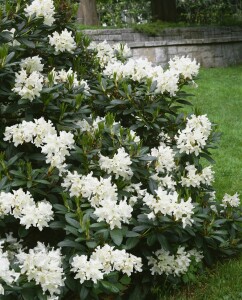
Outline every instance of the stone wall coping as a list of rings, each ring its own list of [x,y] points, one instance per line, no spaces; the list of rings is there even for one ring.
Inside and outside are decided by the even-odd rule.
[[[219,44],[235,42],[242,42],[242,35],[240,38],[236,37],[213,38],[201,39],[183,39],[180,41],[175,40],[173,41],[166,41],[168,40],[160,41],[147,41],[141,42],[143,41],[137,42],[129,42],[129,47],[134,48],[140,48],[144,47],[146,48],[164,46],[170,46],[189,45],[196,45],[215,44]]]
[[[151,47],[183,45],[198,45],[223,43],[240,42],[242,41],[242,27],[226,26],[222,26],[220,27],[191,27],[167,28],[163,30],[159,36],[151,36],[138,32],[133,29],[109,29],[87,30],[83,30],[83,32],[91,37],[95,42],[100,42],[105,40],[110,43],[115,43],[119,42],[128,43],[129,47],[134,48],[146,47]]]
[[[185,27],[169,28],[165,28],[161,33],[159,36],[155,36],[154,38],[158,37],[158,38],[164,34],[162,33],[166,34],[171,33],[169,34],[180,32],[178,33],[187,32],[220,32],[220,33],[224,31],[227,32],[238,32],[242,33],[242,27],[238,26],[211,26],[205,27],[207,26],[202,26],[200,27]],[[85,33],[89,35],[111,35],[115,34],[116,36],[117,34],[134,33],[144,35],[148,37],[154,37],[143,33],[141,33],[131,28],[123,28],[121,29],[102,29],[92,30],[94,29],[81,30]]]

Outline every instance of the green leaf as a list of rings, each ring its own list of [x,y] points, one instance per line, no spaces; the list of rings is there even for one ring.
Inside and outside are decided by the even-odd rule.
[[[126,236],[127,237],[138,237],[141,235],[139,233],[131,231],[127,231]]]
[[[8,64],[12,59],[15,55],[15,52],[11,52],[11,53],[7,55],[7,57],[5,61],[5,64]]]
[[[80,293],[79,292],[80,298],[81,300],[85,300],[87,297],[89,292],[87,288],[83,285],[82,285]]]
[[[30,48],[35,48],[35,43],[25,38],[21,38],[21,41],[19,38],[19,42],[23,43],[25,45]]]
[[[71,240],[66,239],[66,240],[59,242],[58,245],[60,247],[67,247],[74,248],[79,250],[83,250],[83,246],[76,242]]]
[[[78,230],[72,226],[68,225],[66,225],[64,229],[68,232],[66,233],[70,233],[76,236],[79,236]]]
[[[7,177],[3,177],[1,181],[0,182],[0,190],[2,190],[7,182],[8,180],[8,178]]]
[[[158,234],[157,237],[160,244],[162,248],[163,248],[168,251],[170,250],[169,244],[166,237],[164,235],[160,234]]]
[[[157,239],[156,234],[153,234],[153,233],[149,235],[147,239],[147,243],[149,247],[150,246],[154,245],[154,243],[155,243]]]
[[[127,250],[134,248],[139,242],[139,239],[137,238],[128,238],[126,243],[125,248]]]
[[[86,244],[88,247],[89,248],[93,249],[97,247],[97,243],[94,241],[87,241]]]
[[[120,291],[115,285],[107,281],[102,280],[101,283],[102,286],[107,290],[112,293],[119,293]]]
[[[74,219],[71,218],[67,216],[65,216],[65,218],[68,224],[69,224],[78,229],[81,227],[79,222]]]
[[[27,229],[26,228],[21,226],[20,228],[19,226],[18,233],[19,237],[22,238],[26,237],[28,234],[29,233]]]
[[[58,204],[53,204],[53,207],[57,210],[63,212],[67,212],[68,211],[66,207],[64,205]]]
[[[123,234],[122,229],[114,229],[110,231],[110,235],[114,243],[118,246],[120,246],[123,240]]]
[[[125,275],[120,279],[120,281],[121,283],[125,285],[126,285],[130,284],[131,280],[131,278],[129,276]]]
[[[49,225],[50,228],[53,229],[63,229],[65,225],[65,222],[59,221],[53,221],[55,222],[51,222]]]

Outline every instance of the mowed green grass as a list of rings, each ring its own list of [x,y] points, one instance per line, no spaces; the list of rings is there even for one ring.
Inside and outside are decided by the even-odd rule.
[[[197,81],[199,88],[195,89],[188,87],[187,91],[195,95],[189,98],[193,104],[202,114],[206,114],[210,120],[218,125],[218,129],[222,134],[218,149],[212,151],[212,156],[216,162],[214,166],[215,176],[215,188],[217,191],[218,200],[222,198],[224,193],[233,194],[237,191],[242,196],[242,65],[232,67],[222,68],[201,69]],[[185,287],[180,291],[171,295],[167,295],[161,296],[160,300],[242,300],[242,257],[227,261],[217,265],[213,269],[205,271],[205,274],[198,277],[198,283]]]

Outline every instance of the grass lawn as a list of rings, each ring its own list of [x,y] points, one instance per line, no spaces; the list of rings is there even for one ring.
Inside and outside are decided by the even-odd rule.
[[[216,162],[214,166],[215,176],[215,186],[218,198],[221,199],[224,193],[233,194],[238,191],[242,197],[242,65],[226,68],[203,69],[200,71],[199,80],[196,81],[199,85],[197,89],[187,89],[195,95],[189,99],[197,107],[202,114],[207,114],[210,120],[218,124],[218,130],[223,133],[221,139],[218,149],[214,150],[212,156]],[[242,257],[239,259],[231,260],[222,264],[218,264],[214,269],[208,270],[205,274],[198,278],[198,283],[194,285],[188,286],[181,291],[171,296],[162,296],[159,300],[242,300]]]

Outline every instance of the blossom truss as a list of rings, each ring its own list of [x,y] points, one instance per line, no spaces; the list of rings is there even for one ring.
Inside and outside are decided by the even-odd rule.
[[[75,170],[74,173],[68,172],[64,179],[64,181],[61,186],[65,188],[69,191],[71,197],[75,196],[77,197],[86,198],[94,209],[94,215],[96,215],[99,221],[105,221],[109,224],[111,229],[116,227],[121,228],[121,223],[129,223],[129,219],[131,218],[131,214],[133,210],[131,205],[127,204],[127,199],[118,200],[117,186],[111,182],[111,177],[97,179],[91,172],[87,175],[79,175]]]
[[[44,66],[41,62],[42,58],[39,57],[39,55],[37,56],[29,57],[25,59],[21,60],[20,65],[21,69],[27,70],[26,71],[27,73],[31,73],[35,71],[38,72],[42,72],[44,67]]]
[[[191,250],[186,252],[184,247],[180,246],[179,247],[176,254],[172,255],[170,252],[163,249],[158,250],[154,252],[154,256],[147,257],[148,259],[148,263],[151,267],[151,272],[153,276],[155,274],[162,275],[160,274],[179,276],[186,273],[187,272],[192,260],[193,257],[198,264],[201,260],[202,260],[203,256],[201,253],[194,249]]]
[[[88,47],[88,49],[97,51],[96,56],[99,60],[99,63],[101,67],[105,67],[108,63],[108,62],[113,61],[111,62],[117,61],[117,57],[120,56],[123,58],[127,58],[127,57],[131,56],[131,51],[127,44],[122,44],[118,43],[113,45],[108,44],[107,41],[104,41],[100,43],[91,42],[91,43]]]
[[[180,57],[176,56],[174,58],[170,59],[169,63],[169,67],[177,72],[177,74],[181,76],[185,79],[191,80],[198,75],[200,64],[196,62],[196,59],[192,60],[187,56],[188,57],[184,56]]]
[[[187,123],[185,129],[181,130],[179,130],[177,135],[175,137],[179,151],[180,153],[184,153],[188,154],[195,153],[196,156],[200,155],[199,154],[205,146],[211,132],[212,126],[211,122],[208,119],[206,115],[201,115],[197,116],[193,115],[189,118],[187,118]]]
[[[136,59],[130,58],[124,64],[120,61],[109,61],[104,70],[103,69],[103,74],[111,78],[118,80],[125,78],[132,79],[130,80],[146,83],[148,79],[157,84],[155,92],[163,94],[164,93],[168,93],[172,96],[175,95],[179,88],[178,85],[179,81],[179,77],[177,73],[171,69],[164,71],[161,66],[153,66],[151,62],[146,59],[142,58]]]
[[[65,52],[73,53],[76,48],[76,43],[72,35],[72,32],[67,30],[68,29],[64,29],[61,33],[56,32],[53,32],[52,36],[50,35],[48,36],[50,45],[53,46],[54,46],[55,50],[56,53]]]
[[[21,189],[16,190],[11,193],[0,192],[0,217],[7,215],[12,215],[16,218],[20,220],[20,224],[25,226],[27,229],[31,226],[37,227],[41,231],[44,227],[48,227],[48,222],[52,220],[53,216],[52,206],[49,202],[45,201],[46,200],[35,203],[33,198],[29,192],[25,192]]]
[[[29,282],[34,280],[38,286],[40,285],[44,293],[48,292],[51,296],[51,297],[59,295],[61,291],[61,287],[64,286],[64,273],[62,265],[62,257],[60,249],[48,249],[42,242],[38,242],[37,246],[32,249],[30,249],[28,253],[24,252],[21,249],[16,256],[20,269],[21,275],[26,275]]]
[[[160,186],[159,186],[155,196],[148,193],[144,196],[143,201],[148,208],[152,211],[147,215],[149,219],[154,219],[158,214],[167,215],[175,218],[176,222],[177,221],[181,220],[184,228],[188,225],[192,226],[193,220],[192,218],[194,206],[191,201],[193,200],[190,198],[186,201],[183,199],[179,199],[178,195],[176,191],[171,191],[169,192]]]
[[[232,196],[227,194],[225,194],[222,200],[222,202],[221,206],[227,207],[231,206],[229,207],[239,207],[240,205],[240,201],[238,193],[237,193]]]
[[[44,24],[48,26],[51,26],[54,22],[55,21],[54,16],[55,12],[54,1],[52,0],[33,0],[31,4],[26,6],[25,10],[26,16],[33,16],[35,15],[37,17],[44,17]]]
[[[11,260],[9,256],[9,252],[3,250],[3,241],[0,241],[0,284],[0,295],[4,295],[4,289],[3,285],[4,283],[10,286],[15,282],[17,281],[20,275],[21,274],[15,271],[11,268]]]
[[[82,284],[86,280],[91,280],[95,283],[99,280],[103,279],[104,275],[108,274],[113,271],[120,271],[125,274],[129,276],[134,272],[142,272],[142,262],[140,258],[128,253],[124,250],[119,250],[115,249],[107,244],[106,244],[101,248],[99,245],[91,255],[89,259],[86,255],[75,255],[71,264],[72,268],[71,271],[76,273],[75,279],[79,279]]]
[[[211,184],[214,180],[214,171],[213,171],[211,166],[205,167],[202,171],[201,173],[198,173],[196,168],[194,165],[190,165],[188,164],[185,168],[187,174],[186,175],[181,177],[181,182],[182,186],[189,187],[200,187],[201,184],[207,185],[211,185]]]
[[[73,71],[72,67],[71,69],[70,67],[68,71],[66,71],[63,69],[62,68],[59,72],[54,69],[50,72],[48,78],[45,78],[45,82],[48,84],[50,82],[49,77],[50,77],[53,84],[66,83],[70,82],[74,88],[76,88],[82,86],[83,86],[84,90],[85,93],[89,93],[90,88],[86,80],[82,79],[83,80],[78,80],[77,77],[77,73]]]
[[[157,173],[162,172],[162,173],[166,172],[170,172],[175,169],[175,166],[176,168],[174,157],[175,159],[175,153],[171,147],[167,146],[163,143],[162,142],[158,148],[152,148],[151,151],[151,156],[156,157],[156,161],[155,168]]]
[[[109,174],[113,173],[114,174],[116,179],[119,177],[121,177],[127,180],[131,179],[132,175],[133,177],[133,172],[130,166],[132,162],[128,153],[126,153],[124,148],[119,148],[116,154],[114,154],[113,158],[111,158],[104,156],[100,154],[99,165],[101,169],[105,171]]]
[[[19,95],[20,95],[22,99],[29,99],[27,100],[33,101],[35,98],[40,96],[40,92],[42,91],[43,87],[43,83],[44,77],[41,73],[37,71],[33,71],[32,73],[28,74],[28,73],[25,69],[21,69],[18,73],[15,74],[15,84],[13,89],[11,90],[13,91]]]
[[[56,131],[51,121],[45,121],[43,117],[42,118],[27,122],[25,121],[19,124],[14,125],[10,127],[5,127],[4,140],[7,141],[13,141],[15,147],[26,142],[31,142],[36,146],[41,148],[41,152],[46,155],[46,163],[50,163],[51,167],[57,167],[61,172],[65,170],[65,157],[69,155],[69,150],[73,149],[75,143],[73,134],[69,132],[60,131],[58,136]]]

